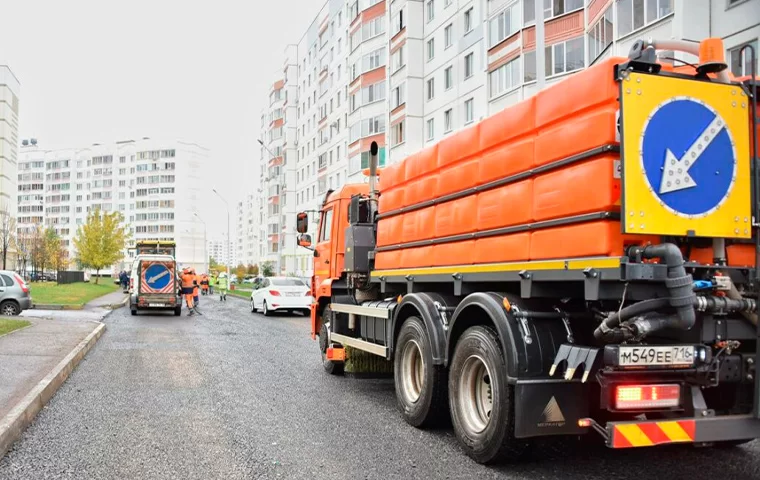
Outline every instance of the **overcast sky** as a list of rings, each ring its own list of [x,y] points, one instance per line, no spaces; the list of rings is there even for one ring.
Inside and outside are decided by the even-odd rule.
[[[299,42],[324,0],[136,0],[0,0],[0,64],[8,65],[21,83],[20,112],[20,138],[37,138],[42,148],[72,147],[143,137],[180,139],[201,144],[211,150],[214,175],[208,186],[222,186],[231,204],[239,199],[254,183],[252,163],[258,154],[256,147],[261,109],[266,105],[268,87],[281,70],[285,45]],[[220,234],[226,230],[226,214],[220,203],[211,197],[203,214],[211,229]],[[220,236],[210,231],[209,238]]]

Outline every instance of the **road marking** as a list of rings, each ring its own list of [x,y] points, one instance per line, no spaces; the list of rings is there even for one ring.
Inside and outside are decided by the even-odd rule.
[[[670,149],[667,148],[662,179],[659,192],[660,194],[678,191],[698,186],[688,172],[726,125],[717,114],[711,122],[698,137],[680,159],[676,158]]]

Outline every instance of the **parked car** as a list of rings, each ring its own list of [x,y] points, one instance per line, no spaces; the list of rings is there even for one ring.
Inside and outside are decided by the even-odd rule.
[[[306,315],[310,315],[310,308],[312,301],[310,287],[297,277],[267,277],[252,291],[250,299],[251,307],[251,312],[255,312],[260,309],[264,315],[268,316],[277,311],[301,311]]]
[[[12,271],[0,270],[0,315],[5,316],[13,316],[18,315],[24,310],[32,308],[32,299],[30,289],[21,277],[16,273]]]

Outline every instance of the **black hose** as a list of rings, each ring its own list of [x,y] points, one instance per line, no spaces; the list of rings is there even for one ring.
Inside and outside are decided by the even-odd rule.
[[[594,333],[595,338],[600,339],[608,335],[613,329],[617,327],[623,322],[629,319],[643,314],[661,309],[670,306],[670,298],[654,298],[635,303],[609,315],[599,326]]]

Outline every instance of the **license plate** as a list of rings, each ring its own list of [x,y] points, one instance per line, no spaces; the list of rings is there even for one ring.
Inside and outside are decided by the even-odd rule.
[[[297,292],[286,292],[286,296],[292,297],[296,297],[301,295]]]
[[[160,303],[151,303],[150,302],[149,307],[164,307],[167,305]]]
[[[620,346],[618,353],[618,366],[690,366],[694,364],[695,360],[695,346]]]

